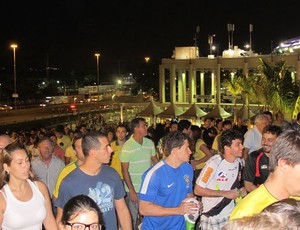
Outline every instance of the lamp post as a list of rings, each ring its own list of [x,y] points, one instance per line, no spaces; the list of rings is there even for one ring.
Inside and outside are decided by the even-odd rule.
[[[100,54],[99,53],[95,53],[96,58],[97,72],[97,88],[98,100],[99,98],[99,60]]]
[[[14,65],[13,63],[14,67],[14,92],[12,96],[14,97],[14,105],[16,111],[17,108],[17,100],[18,94],[17,96],[16,81],[16,48],[18,48],[17,44],[11,44],[11,48],[13,49],[13,59]]]
[[[233,49],[234,45],[233,47],[233,34],[235,27],[234,29],[235,25],[233,24],[227,24],[228,38],[229,45],[228,49]]]
[[[208,43],[210,47],[210,54],[211,56],[214,49],[213,46],[214,48],[213,43],[213,37],[215,37],[214,33],[213,35],[208,35]]]
[[[249,48],[250,52],[252,52],[252,36],[251,35],[253,31],[253,25],[251,24],[249,25],[250,39],[250,50]]]

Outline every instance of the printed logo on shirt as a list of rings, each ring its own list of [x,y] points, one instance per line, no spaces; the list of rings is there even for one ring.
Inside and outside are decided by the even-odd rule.
[[[174,183],[175,182],[172,183],[166,186],[169,188],[174,184]]]
[[[261,165],[261,169],[268,169],[268,165]]]
[[[228,177],[226,173],[227,172],[219,172],[217,176],[218,176],[217,179],[217,181],[228,181]]]
[[[211,175],[213,171],[214,170],[210,167],[208,167],[206,171],[201,180],[203,181],[201,182],[207,183],[209,179],[209,178]]]
[[[233,167],[235,168],[229,168],[228,171],[236,171],[238,167]]]
[[[113,195],[114,193],[113,188],[108,185],[108,184],[100,182],[99,181],[96,185],[96,188],[89,188],[89,192],[88,196],[90,197],[96,202],[104,216],[107,212],[108,212],[114,209],[114,199]]]
[[[188,188],[190,184],[190,179],[189,175],[184,175],[184,179],[186,184],[186,188]]]

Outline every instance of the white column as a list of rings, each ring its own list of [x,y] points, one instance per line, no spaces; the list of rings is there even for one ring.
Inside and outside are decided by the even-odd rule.
[[[184,93],[183,95],[184,92],[183,87],[184,89],[183,80],[184,76],[183,76],[184,74],[181,69],[180,71],[179,69],[178,74],[178,102],[183,102],[183,100],[184,96],[183,98]]]
[[[186,102],[186,90],[187,92],[186,87],[186,73],[185,70],[182,74],[182,78],[183,92],[183,98],[182,102]]]
[[[193,84],[194,82],[193,87],[193,93],[192,97],[193,97],[192,103],[195,103],[196,102],[197,88],[197,79],[196,81],[197,72],[195,68],[193,71]]]
[[[196,75],[194,70],[193,69],[193,65],[190,64],[189,67],[189,98],[188,102],[190,103],[194,103],[195,99],[194,98],[195,93],[196,95],[196,90],[195,75]]]
[[[221,73],[221,64],[217,64],[217,68],[216,81],[216,91],[217,89],[216,96],[216,101],[217,105],[219,105],[221,101],[220,91],[221,89],[220,77]]]
[[[176,101],[176,79],[175,81],[176,75],[176,67],[174,63],[171,67],[170,76],[170,102],[171,102],[175,103]]]
[[[165,69],[161,64],[159,67],[159,100],[161,103],[165,103]]]
[[[215,76],[215,72],[212,72],[211,75],[211,95],[215,97],[212,99],[212,103],[215,103],[216,101],[215,88],[216,90]]]
[[[204,86],[205,88],[204,83],[204,72],[201,72],[200,75],[200,95],[203,96],[205,95],[205,93]],[[201,99],[201,102],[204,102],[204,99]]]

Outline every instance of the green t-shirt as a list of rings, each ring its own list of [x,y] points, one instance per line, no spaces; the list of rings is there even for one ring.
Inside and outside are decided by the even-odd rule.
[[[128,171],[130,175],[132,183],[136,192],[138,192],[140,188],[143,174],[147,169],[151,167],[152,163],[151,157],[156,155],[155,147],[153,141],[149,139],[144,137],[142,145],[135,141],[133,137],[131,136],[124,144],[121,151],[119,155],[119,158],[121,162],[128,162],[129,166]],[[125,184],[125,189],[128,193],[129,190],[127,186]]]

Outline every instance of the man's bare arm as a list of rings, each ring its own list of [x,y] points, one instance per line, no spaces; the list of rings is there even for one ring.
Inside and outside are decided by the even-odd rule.
[[[123,197],[122,199],[118,200],[115,200],[115,206],[118,217],[118,219],[120,222],[120,223],[122,230],[132,230],[132,223],[130,213],[127,206],[125,201]]]

